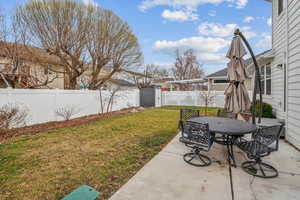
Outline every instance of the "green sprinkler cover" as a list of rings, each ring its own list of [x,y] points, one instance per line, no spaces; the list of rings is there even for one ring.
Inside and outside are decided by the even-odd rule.
[[[83,185],[81,186],[72,192],[68,195],[63,198],[62,200],[96,200],[100,194],[100,193],[93,188],[87,185]]]

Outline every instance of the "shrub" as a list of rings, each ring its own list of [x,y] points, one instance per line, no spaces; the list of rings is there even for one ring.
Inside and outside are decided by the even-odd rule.
[[[71,119],[71,117],[75,115],[80,113],[80,109],[79,109],[74,106],[65,106],[67,107],[62,107],[57,109],[55,112],[56,115],[63,118],[63,119],[67,121]]]
[[[263,102],[263,106],[262,104],[263,109],[262,113],[262,117],[269,118],[274,118],[275,116],[273,114],[273,110],[271,105],[267,103]],[[257,116],[258,118],[259,114],[259,101],[256,101],[255,107],[256,105],[255,116]]]
[[[28,110],[20,105],[8,103],[0,107],[0,132],[5,132],[6,130],[20,126],[26,125],[26,119],[28,115]]]

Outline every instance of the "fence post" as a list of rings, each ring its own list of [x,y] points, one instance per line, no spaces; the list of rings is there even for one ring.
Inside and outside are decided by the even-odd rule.
[[[140,91],[138,88],[135,93],[136,93],[136,97],[135,104],[138,108],[139,107],[141,106],[140,99]]]
[[[55,89],[54,96],[54,104],[53,102],[54,108],[53,114],[54,116],[54,121],[58,121],[57,115],[56,115],[55,111],[57,108],[57,103],[58,93],[59,89]]]
[[[215,89],[214,92],[214,98],[213,96],[214,100],[213,103],[214,101],[213,107],[217,107],[216,100],[217,100],[216,91]]]

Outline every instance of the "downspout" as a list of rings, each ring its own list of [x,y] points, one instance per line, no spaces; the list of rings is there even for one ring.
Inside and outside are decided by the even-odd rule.
[[[288,120],[288,106],[289,108],[288,99],[288,92],[289,94],[288,85],[288,68],[289,62],[288,64],[289,58],[288,60],[289,52],[289,38],[288,33],[289,29],[289,25],[288,10],[289,12],[288,5],[288,0],[286,0],[286,17],[286,46],[285,61],[284,65],[285,69],[286,77],[286,85],[285,92],[286,96],[284,97],[285,99],[285,126],[287,131],[288,129],[288,123],[286,123]]]

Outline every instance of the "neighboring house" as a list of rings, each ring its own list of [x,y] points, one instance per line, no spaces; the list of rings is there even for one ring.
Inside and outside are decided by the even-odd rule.
[[[112,80],[108,81],[108,83],[113,84],[119,84],[119,87],[121,87],[121,89],[130,89],[137,88],[137,84],[136,81],[146,78],[146,76],[145,74],[134,71],[123,69],[119,72],[114,74],[112,78]]]
[[[209,90],[214,91],[225,91],[228,85],[227,74],[227,67],[223,69],[211,74],[207,76]],[[245,81],[245,84],[246,88],[251,92],[254,86],[254,79],[252,79],[254,70],[253,65],[252,58],[250,58],[245,60],[245,63],[246,67],[249,77],[250,78]],[[269,63],[271,58],[272,58],[272,52],[271,50],[267,50],[257,55],[256,58],[258,62],[259,66],[263,66],[265,69],[265,66]],[[262,80],[264,81],[268,79],[269,78]],[[262,89],[265,90],[266,88]]]
[[[286,128],[286,137],[288,141],[300,149],[300,71],[300,0],[265,0],[272,3],[272,51],[265,58],[261,58],[260,61],[266,63],[261,69],[263,79],[262,80],[264,88],[264,93],[263,100],[273,106],[274,112],[277,118],[285,120]]]
[[[108,80],[108,81],[104,83],[103,89],[112,91],[117,90],[122,90],[137,89],[136,84],[133,83],[123,79],[112,79]]]
[[[59,60],[56,56],[50,55],[44,50],[33,46],[25,46],[21,44],[11,43],[0,41],[0,88],[6,88],[11,86],[7,80],[12,80],[12,76],[17,80],[15,84],[17,88],[30,88],[34,86],[43,83],[48,78],[49,82],[45,85],[39,87],[41,88],[57,88],[64,89],[64,77],[63,68],[60,64]],[[14,71],[14,66],[17,66]],[[61,72],[63,73],[56,73]]]
[[[181,80],[177,80],[169,81],[166,83],[170,84],[170,90],[173,91],[206,91],[208,90],[207,81],[206,77],[202,78],[192,79]]]
[[[67,76],[64,72],[64,67],[60,63],[60,59],[54,55],[50,55],[43,49],[33,46],[27,46],[16,43],[9,43],[0,41],[0,88],[6,88],[12,86],[7,80],[12,80],[12,77],[16,77],[15,79],[17,83],[15,87],[18,88],[31,88],[64,89],[67,85]],[[135,83],[132,77],[133,76],[140,78],[144,76],[143,74],[127,70],[122,70],[119,72],[114,74],[111,80],[107,82],[106,87],[113,88],[118,85],[123,89],[134,88]],[[91,71],[87,70],[83,75],[78,78],[78,89],[87,88],[87,84]],[[104,68],[99,75],[99,77],[103,77],[109,74],[109,69]],[[46,85],[44,85],[37,87],[32,87],[36,84],[41,83],[46,80],[47,77],[49,81]],[[17,66],[17,70],[15,72],[13,66]]]
[[[103,89],[110,90],[120,90],[137,89],[137,85],[135,81],[135,78],[138,79],[144,78],[146,76],[143,74],[138,72],[122,69],[121,71],[114,74],[111,79],[104,83],[103,88]],[[104,76],[108,74],[109,73],[107,70],[103,70],[103,72],[101,72],[100,76]]]
[[[172,88],[171,83],[170,85],[169,81],[174,81],[174,78],[171,78],[167,77],[165,78],[161,78],[153,81],[152,85],[155,86],[162,88],[164,90],[171,90]],[[174,87],[173,89],[175,89]]]
[[[200,91],[207,91],[207,87],[208,88],[206,84],[207,83],[207,79],[206,78],[202,79],[202,78],[197,79],[179,80],[174,80],[174,78],[161,78],[163,79],[154,80],[152,84],[154,86],[160,87],[162,91],[191,91],[195,90]]]
[[[211,91],[225,91],[226,87],[227,88],[229,81],[228,83],[227,76],[227,67],[223,69],[211,74],[207,76],[208,84],[208,89]]]

